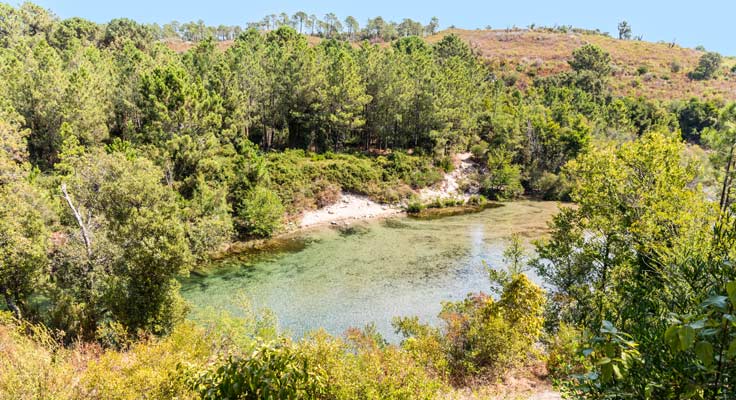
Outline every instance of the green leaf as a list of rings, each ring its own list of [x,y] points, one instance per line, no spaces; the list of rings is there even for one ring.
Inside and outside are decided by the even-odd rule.
[[[611,361],[611,359],[607,357],[605,357],[603,358],[597,362],[596,361],[596,365],[600,366],[601,365],[609,364]]]
[[[618,331],[615,327],[610,321],[604,320],[602,324],[601,330],[600,328],[601,333],[607,333],[614,334],[618,333]]]
[[[731,281],[726,284],[726,289],[731,302],[734,308],[735,307],[736,309],[736,281]]]
[[[685,326],[678,329],[678,335],[680,343],[680,349],[684,351],[690,348],[694,344],[695,340],[696,333],[694,329],[688,326]]]
[[[696,355],[701,362],[707,367],[711,366],[713,362],[713,346],[708,342],[702,341],[697,343],[694,350],[695,350]]]
[[[705,300],[701,305],[701,307],[705,308],[710,306],[714,306],[717,308],[721,309],[725,309],[726,307],[727,296],[714,295]]]
[[[614,375],[617,379],[622,379],[623,377],[622,373],[621,373],[618,365],[614,364],[613,363],[612,367]]]
[[[664,335],[665,341],[670,347],[672,350],[676,352],[680,350],[678,333],[679,327],[674,325],[667,328]]]
[[[727,352],[727,356],[730,358],[732,358],[736,357],[736,339],[734,339],[730,344]]]
[[[601,380],[604,382],[610,382],[612,378],[613,372],[612,364],[611,364],[609,359],[609,362],[602,365],[601,366]]]

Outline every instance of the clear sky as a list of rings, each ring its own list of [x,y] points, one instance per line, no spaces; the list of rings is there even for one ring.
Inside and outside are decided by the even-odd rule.
[[[301,1],[293,0],[259,1],[211,0],[207,1],[137,0],[110,1],[100,0],[34,0],[63,18],[78,16],[98,22],[105,22],[116,17],[127,17],[138,21],[163,23],[175,20],[182,22],[202,19],[209,25],[243,25],[247,22],[260,20],[265,15],[283,12],[291,14],[299,10],[320,16],[332,11],[342,19],[353,14],[363,25],[368,18],[380,15],[386,19],[399,21],[403,18],[411,18],[426,23],[433,16],[438,16],[442,28],[452,25],[462,28],[475,29],[489,25],[494,28],[525,27],[532,23],[549,26],[566,25],[593,29],[597,28],[615,35],[618,21],[627,20],[632,25],[634,35],[641,35],[648,41],[675,41],[682,46],[691,47],[702,45],[709,49],[736,56],[736,41],[734,37],[734,23],[736,19],[736,0],[619,0],[615,1],[547,0],[491,0],[479,1],[461,0],[429,1],[372,0],[362,1],[319,0]]]

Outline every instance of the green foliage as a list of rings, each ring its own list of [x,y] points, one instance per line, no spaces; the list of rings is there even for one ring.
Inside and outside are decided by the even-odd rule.
[[[587,44],[573,51],[572,59],[568,63],[573,70],[578,72],[587,71],[591,72],[601,77],[610,75],[611,71],[611,56],[598,46]]]
[[[441,374],[448,373],[457,383],[477,375],[490,375],[499,377],[511,367],[520,365],[527,361],[534,353],[533,349],[542,332],[543,321],[542,314],[545,302],[542,290],[531,282],[522,274],[516,274],[506,281],[500,293],[500,298],[497,302],[485,295],[469,295],[467,299],[461,302],[444,304],[440,316],[445,326],[442,331],[419,323],[416,319],[399,318],[394,320],[394,327],[407,338],[401,345],[426,360]]]
[[[326,380],[321,371],[310,367],[308,360],[289,345],[276,345],[266,344],[258,348],[247,358],[230,358],[221,366],[215,370],[200,377],[195,384],[203,399],[312,399],[321,398],[325,391]]]
[[[265,237],[270,236],[279,229],[282,223],[284,212],[284,208],[278,196],[268,188],[257,186],[245,194],[245,197],[239,201],[236,211],[238,217],[237,221],[241,234]]]
[[[510,152],[496,151],[492,151],[488,153],[487,164],[488,175],[481,182],[482,189],[485,195],[492,199],[499,200],[512,199],[520,196],[523,192],[523,188],[521,184],[521,172],[519,166],[511,164],[512,159]]]
[[[546,365],[551,377],[559,384],[563,382],[571,376],[580,375],[584,373],[590,368],[590,364],[583,354],[583,346],[586,341],[581,331],[570,325],[562,323],[554,334],[550,337],[546,347]]]
[[[679,106],[677,110],[679,125],[684,139],[697,142],[700,138],[701,134],[705,129],[715,127],[719,118],[719,105],[712,101],[700,101],[693,98],[686,103]]]
[[[43,214],[44,209],[49,207],[43,202],[46,200],[42,194],[26,182],[20,181],[0,186],[0,292],[9,310],[13,311],[19,319],[28,311],[28,299],[39,286],[43,285],[46,276],[45,272],[49,265],[48,257],[50,233]]]
[[[708,80],[713,78],[720,68],[722,61],[722,57],[719,53],[713,52],[707,52],[702,55],[695,70],[688,73],[688,78],[696,80]]]

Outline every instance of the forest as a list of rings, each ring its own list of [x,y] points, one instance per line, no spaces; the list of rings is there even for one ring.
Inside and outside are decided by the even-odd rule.
[[[197,399],[451,399],[458,390],[497,380],[509,371],[543,364],[554,387],[568,399],[732,399],[736,394],[736,224],[733,187],[736,140],[736,103],[727,98],[655,99],[616,94],[610,88],[616,63],[610,54],[595,44],[584,44],[569,54],[568,69],[520,84],[517,73],[490,62],[473,46],[452,33],[426,40],[439,31],[439,21],[391,23],[378,16],[361,29],[355,18],[274,15],[242,28],[173,22],[160,27],[117,18],[102,25],[82,18],[62,19],[32,2],[14,6],[0,3],[0,388],[0,397],[10,399]],[[320,330],[297,340],[281,333],[273,316],[244,305],[242,316],[218,311],[198,321],[187,318],[190,307],[180,294],[181,280],[236,242],[266,239],[286,232],[303,213],[335,203],[342,192],[363,195],[379,203],[422,209],[417,191],[439,183],[453,168],[452,156],[468,151],[479,168],[467,183],[478,190],[474,201],[511,202],[521,198],[562,201],[546,237],[535,242],[533,255],[513,239],[504,253],[505,270],[489,272],[488,291],[442,305],[439,327],[407,316],[392,321],[403,341],[391,344],[369,327],[358,327],[339,337]],[[681,72],[693,80],[732,79],[719,53],[704,52],[696,68]],[[170,38],[190,43],[186,51],[172,51]],[[531,270],[543,279],[541,287],[524,275]]]

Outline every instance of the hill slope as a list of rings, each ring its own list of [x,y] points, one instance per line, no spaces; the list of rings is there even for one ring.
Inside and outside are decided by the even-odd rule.
[[[509,72],[514,71],[518,73],[520,84],[530,83],[534,75],[544,76],[569,69],[567,62],[573,50],[585,44],[591,43],[599,46],[611,54],[614,65],[614,78],[610,82],[616,94],[662,99],[686,99],[692,97],[720,97],[727,100],[736,100],[736,75],[729,72],[736,63],[736,58],[724,58],[721,74],[715,79],[706,81],[691,81],[686,74],[695,68],[703,52],[666,43],[614,39],[603,35],[521,30],[454,30],[446,31],[428,38],[428,42],[435,42],[448,33],[454,33],[469,43],[485,57],[495,64]],[[679,72],[672,68],[674,62],[680,65]]]
[[[588,43],[596,44],[611,54],[614,65],[614,78],[610,81],[614,92],[619,95],[642,96],[653,99],[671,100],[695,97],[704,98],[721,98],[725,100],[736,100],[736,74],[730,72],[731,67],[736,65],[736,57],[724,58],[722,70],[716,79],[705,81],[694,81],[687,78],[687,73],[693,70],[704,52],[665,43],[615,39],[604,35],[523,30],[471,30],[451,29],[426,38],[430,43],[438,41],[446,34],[453,33],[469,43],[494,65],[517,77],[517,84],[522,88],[530,85],[534,76],[545,76],[569,69],[567,62],[574,49]],[[165,42],[173,51],[182,52],[192,47],[192,43],[175,40]],[[231,45],[232,41],[218,42],[218,48],[225,50]],[[309,42],[316,45],[320,38],[308,37]]]

